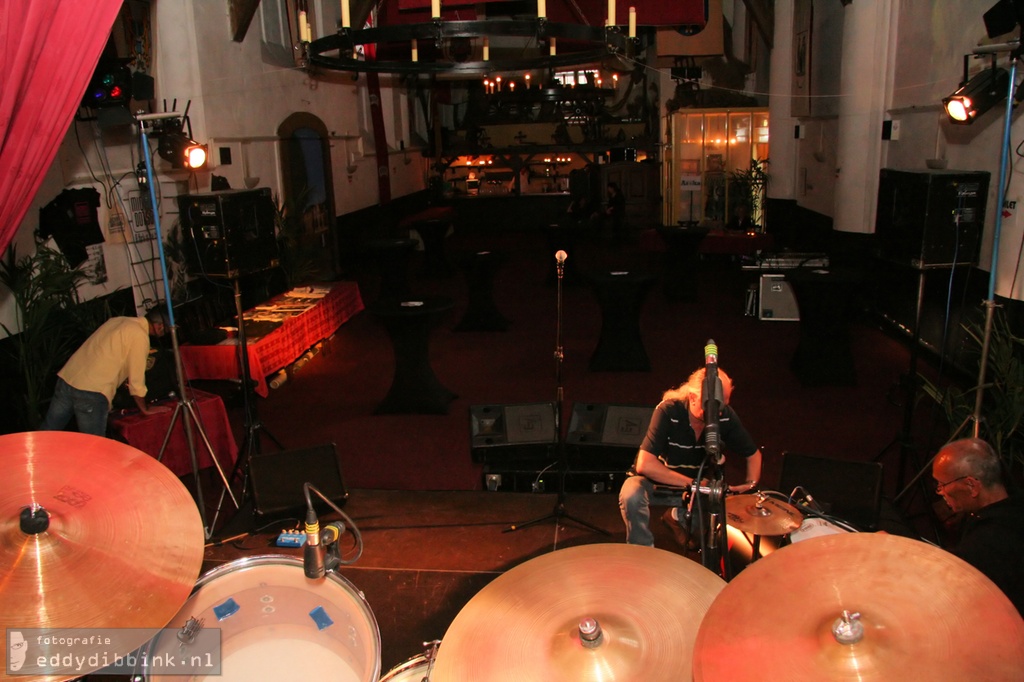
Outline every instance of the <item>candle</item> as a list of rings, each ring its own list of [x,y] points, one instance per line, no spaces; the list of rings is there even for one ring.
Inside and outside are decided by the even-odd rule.
[[[515,86],[515,82],[513,81],[508,82],[509,88],[510,91],[514,91]]]
[[[556,56],[556,45],[557,43],[556,38],[552,37],[549,44],[549,56]]]
[[[608,8],[608,25],[612,26],[616,25],[616,5],[615,0],[608,0],[607,6]]]
[[[636,13],[636,8],[631,6],[629,9],[629,14],[628,37],[631,38],[636,38],[636,22],[637,18]]]
[[[411,62],[418,62],[418,43],[417,39],[411,39]]]
[[[351,24],[350,9],[349,0],[341,0],[341,17],[342,27],[346,28],[350,28]]]
[[[538,18],[546,18],[546,0],[537,0],[537,14]]]
[[[531,75],[527,73],[524,77],[525,83],[525,88],[528,89],[530,88],[530,83]]]
[[[441,13],[440,12],[440,0],[431,0],[431,9],[432,15],[431,13],[432,18],[439,18]]]
[[[306,11],[299,11],[299,22],[298,26],[299,38],[300,42],[306,42]]]
[[[483,61],[489,61],[489,38],[485,36],[483,39],[483,58],[482,56]]]
[[[497,88],[497,91],[501,92],[501,85],[502,79],[500,76],[496,76],[495,79],[496,84]]]

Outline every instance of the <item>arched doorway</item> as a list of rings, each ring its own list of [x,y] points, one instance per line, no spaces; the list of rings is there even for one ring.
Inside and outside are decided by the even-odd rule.
[[[331,279],[339,274],[335,221],[334,190],[329,141],[327,128],[319,118],[309,113],[302,112],[289,115],[280,125],[277,131],[281,146],[282,180],[282,203],[285,217],[282,261],[293,285],[317,279]]]

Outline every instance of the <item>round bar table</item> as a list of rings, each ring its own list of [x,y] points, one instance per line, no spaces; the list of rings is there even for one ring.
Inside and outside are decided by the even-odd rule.
[[[638,271],[600,271],[589,276],[588,280],[599,304],[602,314],[601,332],[597,346],[590,360],[589,367],[591,371],[648,371],[652,368],[643,341],[639,322],[642,305],[656,278],[652,273]]]
[[[393,347],[395,368],[391,387],[385,398],[375,410],[374,414],[447,414],[450,402],[456,398],[456,394],[444,387],[436,377],[429,360],[429,334],[453,308],[455,304],[451,298],[440,296],[429,296],[413,300],[380,300],[367,306],[370,313],[380,321],[388,333]]]
[[[510,325],[509,320],[498,310],[494,298],[494,279],[498,268],[508,260],[508,255],[502,252],[488,251],[480,251],[466,255],[458,260],[459,265],[465,276],[467,287],[467,309],[454,331],[507,331]]]

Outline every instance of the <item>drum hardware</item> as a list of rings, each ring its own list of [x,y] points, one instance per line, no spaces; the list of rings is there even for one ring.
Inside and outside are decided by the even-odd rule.
[[[180,631],[176,635],[179,642],[183,644],[193,644],[198,634],[202,629],[204,624],[204,620],[190,617],[182,627]]]
[[[1024,621],[1008,598],[982,573],[954,555],[923,542],[899,536],[874,533],[849,533],[820,537],[783,547],[764,560],[751,564],[721,591],[706,613],[700,625],[693,652],[693,679],[743,682],[768,679],[804,680],[889,680],[908,675],[916,679],[947,681],[968,679],[1019,680],[1024,666]],[[749,628],[771,611],[771,628]]]
[[[659,549],[623,544],[605,543],[584,545],[557,550],[520,564],[496,578],[471,599],[454,620],[442,639],[431,679],[440,682],[491,682],[521,678],[542,682],[642,679],[648,682],[690,680],[692,642],[704,613],[726,585],[718,575],[697,563],[675,553]]]
[[[118,639],[124,651],[101,653],[125,655],[142,645],[153,629],[162,628],[186,600],[202,567],[204,532],[201,518],[191,494],[171,471],[152,457],[126,444],[78,432],[23,432],[0,436],[0,460],[6,473],[0,500],[0,563],[6,573],[0,584],[0,631],[34,628],[124,628]],[[3,646],[0,669],[4,671],[8,648]],[[76,672],[85,675],[103,666]],[[82,650],[75,653],[89,656],[93,651]],[[85,608],[91,604],[103,604],[103,608]],[[26,665],[21,672],[32,673]]]
[[[435,640],[428,642],[424,642],[425,652],[407,660],[392,669],[380,679],[380,682],[429,682],[431,677],[436,656],[441,640]]]
[[[804,516],[795,506],[769,496],[765,491],[752,494],[736,495],[726,497],[726,512],[729,525],[733,526],[743,531],[759,536],[765,535],[774,536],[787,534],[799,528]]]

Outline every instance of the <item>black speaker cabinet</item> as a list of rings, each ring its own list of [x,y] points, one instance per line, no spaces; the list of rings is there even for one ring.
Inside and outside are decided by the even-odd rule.
[[[879,256],[919,268],[936,268],[978,264],[990,176],[988,172],[948,171],[910,171],[881,169],[876,222]]]
[[[620,405],[585,403],[574,403],[566,442],[570,447],[570,464],[572,469],[585,469],[604,468],[623,472],[630,467],[646,434],[653,410],[653,406]]]
[[[831,459],[788,452],[783,452],[779,492],[789,495],[798,485],[814,498],[826,513],[848,522],[863,530],[875,530],[878,524],[880,508],[883,464],[876,462],[869,462]]]
[[[499,405],[479,405],[470,407],[471,449],[473,461],[480,462],[539,461],[548,459],[557,440],[554,402]]]
[[[264,520],[293,517],[301,520],[305,518],[306,505],[303,484],[308,483],[339,507],[343,507],[348,495],[342,476],[340,459],[337,454],[335,444],[331,443],[303,449],[268,453],[253,454],[250,459],[250,470],[256,515]],[[329,514],[332,510],[321,498],[311,491],[311,498],[319,515]]]
[[[179,219],[185,243],[184,247],[187,264],[193,275],[233,278],[269,269],[279,264],[279,250],[275,235],[275,220],[276,210],[268,187],[249,190],[227,190],[195,195],[182,195],[178,197]]]

